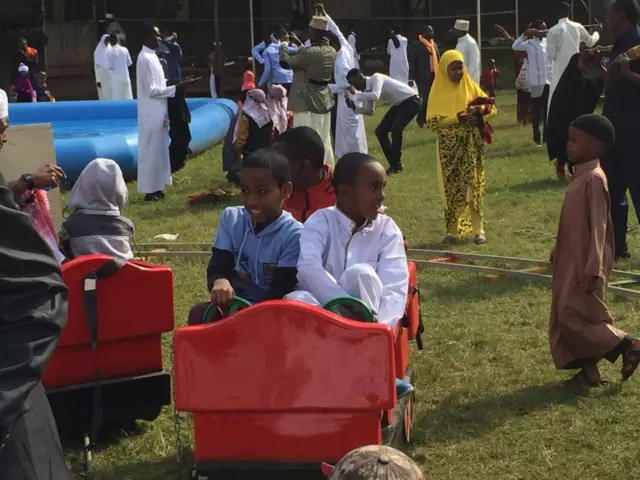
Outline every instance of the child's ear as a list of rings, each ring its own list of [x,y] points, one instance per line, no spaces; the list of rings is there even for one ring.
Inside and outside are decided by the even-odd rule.
[[[289,200],[293,192],[293,186],[292,182],[286,182],[281,189],[282,193],[282,196],[283,200]]]

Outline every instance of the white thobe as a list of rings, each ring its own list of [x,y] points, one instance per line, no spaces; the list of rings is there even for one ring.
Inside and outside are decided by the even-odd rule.
[[[409,78],[409,66],[407,50],[409,40],[401,35],[396,35],[400,44],[398,48],[395,47],[392,39],[389,39],[387,51],[390,57],[389,76],[397,80],[408,84]]]
[[[468,34],[458,39],[456,49],[464,56],[464,64],[467,71],[471,78],[478,84],[480,83],[481,68],[480,61],[480,51],[476,41],[472,36]]]
[[[346,78],[349,71],[354,68],[359,68],[353,49],[333,20],[329,16],[329,30],[339,38],[341,48],[337,55],[334,71],[335,84],[330,84],[329,87],[333,93],[338,95],[335,147],[335,155],[339,158],[348,153],[368,153],[368,148],[364,120],[362,115],[355,112],[347,106],[345,99],[345,93],[350,86]]]
[[[323,305],[336,298],[350,296],[356,296],[377,312],[378,322],[394,327],[405,312],[409,280],[407,261],[402,233],[393,220],[385,215],[380,215],[373,221],[359,228],[336,207],[329,207],[315,212],[305,223],[300,239],[300,255],[298,261],[298,273],[299,289],[285,298]]]
[[[108,54],[108,66],[111,73],[111,100],[128,100],[133,99],[131,81],[129,73],[129,67],[133,64],[128,49],[119,45],[114,45]]]
[[[111,45],[105,46],[104,42],[108,37],[108,35],[103,35],[94,52],[94,68],[97,91],[99,100],[109,100],[111,97],[111,73],[108,67],[108,57],[111,50]],[[100,83],[100,87],[97,86]]]
[[[176,86],[167,87],[163,69],[155,52],[144,45],[137,60],[138,127],[139,132],[138,145],[138,190],[142,193],[153,193],[164,190],[165,186],[170,185],[172,181],[169,152],[168,117],[167,99],[175,96]]]
[[[584,26],[567,18],[559,19],[557,24],[549,30],[547,40],[547,49],[549,60],[552,66],[550,86],[549,105],[550,105],[553,93],[563,73],[570,61],[573,55],[577,54],[580,50],[580,44],[583,43],[589,48],[593,47],[599,40],[600,36],[597,31],[590,35]]]

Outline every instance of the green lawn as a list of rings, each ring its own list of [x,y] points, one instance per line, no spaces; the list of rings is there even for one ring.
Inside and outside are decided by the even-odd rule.
[[[426,330],[424,352],[413,351],[418,401],[411,454],[421,465],[427,479],[640,479],[639,452],[635,436],[640,427],[637,411],[640,376],[622,387],[618,382],[619,368],[604,367],[603,374],[613,382],[610,387],[582,395],[562,385],[569,375],[555,370],[548,349],[547,328],[550,291],[544,286],[509,280],[487,283],[477,276],[428,269],[420,272]],[[500,91],[499,116],[494,120],[496,135],[487,157],[486,233],[490,242],[485,247],[459,246],[459,250],[538,259],[549,258],[565,186],[557,181],[544,149],[532,145],[530,128],[515,127],[515,96]],[[226,186],[220,167],[220,147],[190,162],[176,178],[165,203],[143,204],[134,184],[130,186],[132,202],[125,213],[137,224],[137,242],[148,242],[161,233],[179,233],[179,242],[209,242],[213,237],[221,207],[188,207],[187,196],[217,186]],[[438,243],[445,231],[436,178],[434,134],[412,125],[405,134],[404,161],[406,173],[390,178],[385,205],[407,237],[411,249]],[[187,451],[181,464],[177,456],[173,410],[167,407],[157,422],[140,424],[140,433],[105,444],[94,455],[96,478],[108,480],[186,479],[192,442],[191,423],[183,417],[179,436]],[[205,286],[205,260],[168,260],[174,270],[176,326],[184,325],[189,306],[207,297]],[[639,302],[623,299],[610,299],[610,304],[622,328],[640,335]],[[372,155],[382,158],[373,132],[376,118],[367,120]],[[75,471],[80,473],[79,453],[70,449],[67,453]],[[630,250],[640,255],[637,231],[631,233]],[[171,366],[170,335],[165,336],[166,368]],[[640,261],[634,260],[617,268],[639,268]]]

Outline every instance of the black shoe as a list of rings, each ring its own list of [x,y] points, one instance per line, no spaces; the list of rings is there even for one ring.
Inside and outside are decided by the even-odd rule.
[[[386,172],[388,176],[390,176],[394,174],[399,174],[404,172],[404,169],[402,164],[400,164],[400,165],[396,167],[390,166],[387,170]]]
[[[150,194],[145,194],[144,201],[149,202],[161,201],[164,198],[156,193],[158,192]]]
[[[627,260],[631,258],[631,256],[628,250],[625,250],[615,255],[615,260],[616,262],[622,260]]]
[[[542,145],[542,141],[540,132],[538,131],[534,131],[533,138],[533,140],[536,145],[540,146]]]

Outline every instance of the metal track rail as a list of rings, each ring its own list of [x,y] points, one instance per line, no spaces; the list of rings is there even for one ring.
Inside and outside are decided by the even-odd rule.
[[[530,267],[543,267],[548,266],[550,262],[528,259],[481,254],[434,250],[408,249],[408,255],[422,258],[409,258],[418,266],[424,268],[434,268],[516,278],[527,281],[551,283],[552,275],[498,267],[461,263],[461,261],[494,263],[501,264],[515,264],[526,265]],[[211,255],[211,244],[197,243],[145,243],[137,245],[141,256],[148,257],[191,258],[207,257]],[[613,277],[618,277],[626,280],[611,282],[608,288],[608,292],[624,296],[640,298],[640,291],[624,288],[618,285],[627,285],[640,282],[640,274],[626,271],[613,270]],[[191,247],[197,250],[169,250],[172,249],[184,249]],[[430,260],[423,257],[430,257]]]

